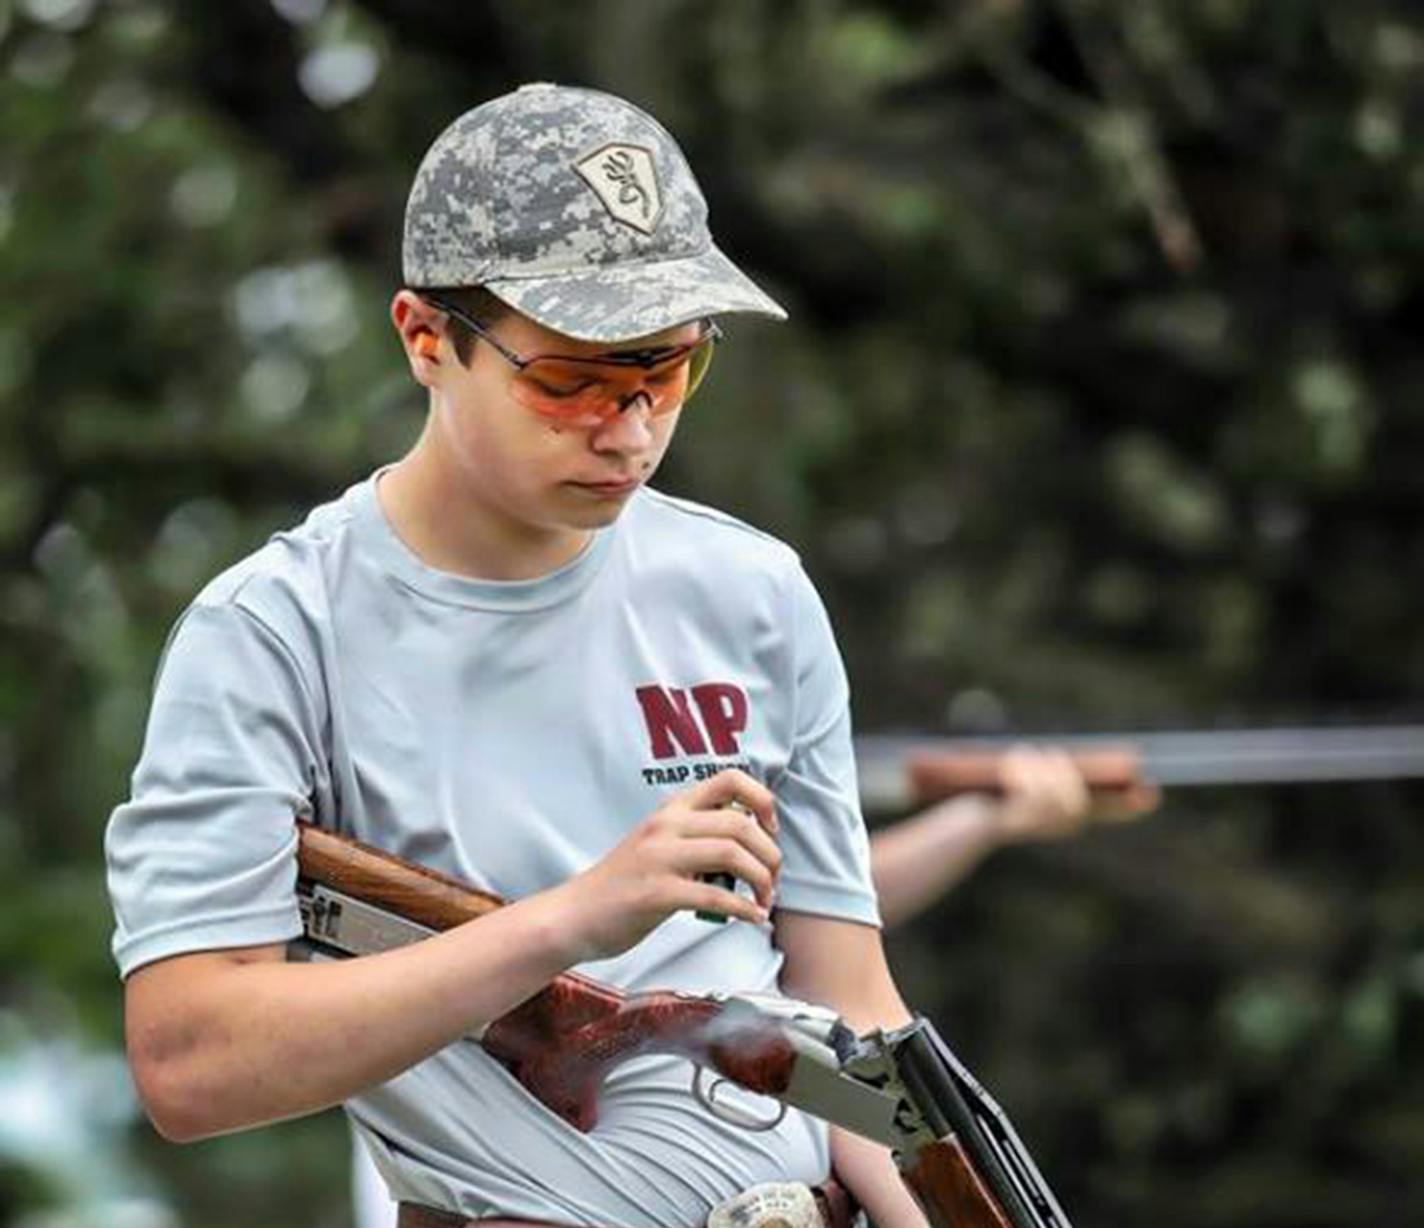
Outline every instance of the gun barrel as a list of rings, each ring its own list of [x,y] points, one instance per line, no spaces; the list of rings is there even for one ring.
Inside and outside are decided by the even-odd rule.
[[[1424,778],[1424,725],[1381,725],[1373,726],[1271,728],[1201,731],[1162,731],[1116,734],[1024,735],[964,738],[925,737],[912,734],[861,735],[856,742],[862,801],[867,810],[895,812],[929,800],[915,791],[905,766],[912,756],[991,756],[1023,743],[1060,746],[1076,753],[1129,752],[1139,757],[1143,776],[1164,786],[1187,787],[1220,785],[1312,783],[1392,779]],[[986,780],[981,787],[992,788],[992,780]]]

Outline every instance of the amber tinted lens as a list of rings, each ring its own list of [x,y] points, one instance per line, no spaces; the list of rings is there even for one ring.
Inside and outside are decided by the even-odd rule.
[[[522,404],[544,416],[575,426],[595,426],[613,417],[639,392],[647,394],[653,415],[671,412],[689,398],[703,377],[711,358],[712,340],[711,336],[662,363],[651,368],[593,361],[549,357],[531,360],[513,381],[513,391]]]
[[[513,381],[513,391],[521,402],[542,415],[572,424],[593,423],[616,409],[623,399],[637,388],[629,373],[603,365],[555,358],[539,358],[529,363]]]
[[[687,385],[683,397],[684,401],[689,400],[697,390],[705,376],[713,355],[715,340],[715,333],[702,338],[694,348],[689,356],[689,361]]]
[[[670,360],[647,371],[640,382],[640,386],[652,400],[652,413],[657,414],[668,412],[678,407],[686,398],[690,382],[690,371],[692,351],[687,351]]]

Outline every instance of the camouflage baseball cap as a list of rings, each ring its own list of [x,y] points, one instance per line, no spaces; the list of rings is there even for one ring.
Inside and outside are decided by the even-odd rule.
[[[746,311],[785,319],[786,312],[715,247],[708,229],[705,200],[676,142],[655,119],[627,102],[600,91],[535,83],[476,107],[455,120],[434,142],[418,169],[406,209],[403,246],[405,284],[417,288],[482,286],[518,311],[564,335],[592,341],[625,341],[711,315]]]

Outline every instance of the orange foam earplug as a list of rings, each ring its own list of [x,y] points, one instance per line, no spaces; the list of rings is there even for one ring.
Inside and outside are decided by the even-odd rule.
[[[416,351],[421,357],[436,358],[438,351],[438,340],[433,333],[425,332],[417,335],[415,342]]]

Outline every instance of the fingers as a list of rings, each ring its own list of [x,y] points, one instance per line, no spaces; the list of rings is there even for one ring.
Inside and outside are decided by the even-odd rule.
[[[1001,824],[1005,838],[1012,840],[1056,839],[1075,834],[1086,824],[1092,805],[1092,795],[1071,755],[1061,748],[1039,748],[1020,746],[1005,753],[999,766],[1005,798],[1001,804]]]
[[[705,888],[735,896],[736,879],[744,881],[751,887],[759,913],[751,918],[763,922],[771,909],[782,857],[774,839],[779,829],[772,794],[759,782],[742,772],[731,768],[677,796],[661,813],[665,830],[677,838],[669,853],[673,860],[669,868],[689,879],[698,880],[695,891],[702,896]],[[697,906],[697,915],[706,920],[726,920],[725,909]],[[745,907],[732,910],[731,915],[749,918]]]
[[[1001,769],[1003,779],[1008,791],[1031,796],[1066,813],[1086,813],[1091,799],[1090,792],[1081,772],[1068,752],[1061,748],[1019,746],[1006,753]]]
[[[679,842],[676,855],[676,868],[693,877],[720,871],[724,871],[745,882],[752,888],[754,896],[763,909],[769,911],[773,904],[776,873],[769,865],[759,859],[734,839],[690,838]]]
[[[684,906],[694,911],[699,917],[712,918],[734,917],[758,925],[767,923],[770,915],[770,906],[710,883],[697,880],[686,885],[686,902]]]
[[[1087,783],[1082,767],[1066,749],[1025,747],[1016,747],[1001,758],[1000,769],[1004,793],[1001,824],[1006,840],[1054,839],[1074,835],[1092,821],[1125,822],[1157,809],[1162,799],[1160,788],[1140,779],[1126,787],[1093,791]]]
[[[736,809],[693,811],[684,816],[680,831],[684,837],[697,838],[715,837],[738,842],[774,876],[779,875],[782,855],[774,840],[763,830],[756,816]]]
[[[764,831],[774,836],[779,829],[773,793],[760,782],[746,773],[737,769],[727,769],[685,791],[681,797],[690,808],[698,810],[710,810],[723,808],[734,802],[742,804],[753,814]]]
[[[1122,791],[1116,791],[1094,799],[1093,819],[1115,823],[1127,822],[1141,817],[1158,809],[1162,802],[1162,790],[1156,785],[1145,782]]]

